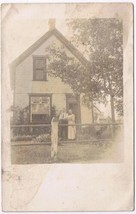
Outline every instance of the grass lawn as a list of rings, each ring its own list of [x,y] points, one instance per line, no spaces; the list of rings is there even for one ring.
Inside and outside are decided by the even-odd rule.
[[[72,142],[68,143],[63,143],[58,146],[58,156],[57,163],[93,163],[112,162],[116,162],[121,161],[119,148],[118,150],[116,147],[116,149],[112,146],[107,146],[103,145],[103,146],[92,144],[88,142],[84,143],[83,142],[79,143],[75,143]],[[25,143],[24,145],[12,145],[11,148],[11,158],[12,164],[37,164],[52,163],[50,157],[51,150],[51,146],[49,145],[43,144],[37,145],[29,145]]]

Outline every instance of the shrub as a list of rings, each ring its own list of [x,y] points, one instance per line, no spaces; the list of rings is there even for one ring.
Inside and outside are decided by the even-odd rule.
[[[40,135],[33,139],[34,141],[34,142],[38,143],[43,142],[50,142],[51,141],[51,137],[50,134],[43,134],[41,135]]]
[[[111,127],[107,125],[99,125],[97,126],[83,126],[80,131],[79,135],[81,139],[99,139],[110,138],[112,135],[112,127]]]

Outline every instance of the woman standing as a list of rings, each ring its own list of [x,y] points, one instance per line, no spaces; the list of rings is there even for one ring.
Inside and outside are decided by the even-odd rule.
[[[68,114],[69,114],[67,118],[68,120],[68,139],[73,140],[76,138],[76,131],[75,120],[75,116],[72,111],[73,110],[69,109]]]

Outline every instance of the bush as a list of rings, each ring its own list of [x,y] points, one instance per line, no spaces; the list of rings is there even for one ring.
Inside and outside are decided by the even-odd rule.
[[[23,109],[18,106],[15,106],[17,107],[12,108],[13,114],[12,124],[17,124],[15,125],[24,124],[28,124],[29,120],[29,106],[28,106]]]
[[[44,134],[40,135],[32,140],[35,140],[33,141],[37,143],[44,142],[51,142],[51,138],[50,134]]]
[[[97,126],[85,126],[81,128],[80,133],[80,135],[79,133],[81,139],[104,139],[111,138],[112,134],[112,127],[111,127],[107,125],[99,125]]]

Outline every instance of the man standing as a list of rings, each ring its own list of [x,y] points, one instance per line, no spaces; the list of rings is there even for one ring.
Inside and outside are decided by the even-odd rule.
[[[68,135],[68,125],[67,127],[68,123],[68,119],[67,121],[68,113],[67,115],[66,110],[67,109],[63,108],[62,112],[61,112],[59,117],[60,125],[63,125],[61,126],[60,127],[60,136],[61,140],[66,140]]]

